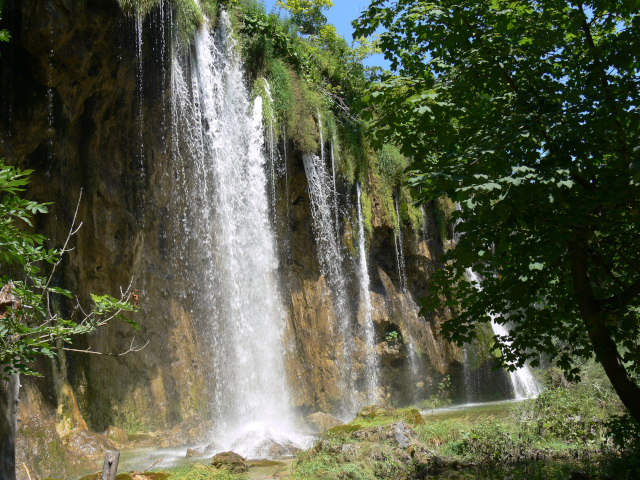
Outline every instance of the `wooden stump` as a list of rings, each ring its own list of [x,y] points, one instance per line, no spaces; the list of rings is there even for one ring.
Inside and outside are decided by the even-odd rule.
[[[104,465],[102,475],[102,480],[115,480],[119,461],[120,451],[106,451]]]

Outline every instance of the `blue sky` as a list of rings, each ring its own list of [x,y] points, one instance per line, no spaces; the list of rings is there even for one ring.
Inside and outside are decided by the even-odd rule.
[[[333,24],[336,28],[338,33],[344,37],[351,46],[353,29],[351,24],[370,3],[368,0],[333,0],[334,6],[325,12],[329,23]],[[385,60],[381,54],[370,57],[364,61],[365,65],[370,66],[380,66],[389,70],[389,62]],[[271,12],[277,0],[263,0],[267,12]]]

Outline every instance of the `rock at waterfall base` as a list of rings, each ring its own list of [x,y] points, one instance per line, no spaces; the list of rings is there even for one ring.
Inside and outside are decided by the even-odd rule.
[[[113,426],[109,426],[105,432],[104,435],[108,438],[113,442],[120,444],[127,443],[129,439],[128,436],[124,430],[118,427]]]
[[[188,448],[186,454],[185,458],[191,458],[198,457],[203,455],[203,452],[200,451],[196,449],[190,448]]]
[[[70,435],[64,438],[64,443],[67,450],[76,456],[91,458],[100,458],[108,450],[116,450],[116,446],[105,435],[85,430],[81,430]]]
[[[312,427],[316,432],[320,433],[324,433],[330,429],[334,427],[339,426],[345,424],[341,420],[329,414],[321,412],[317,412],[307,416],[306,420],[310,427]]]
[[[211,465],[219,469],[225,469],[232,473],[244,473],[248,471],[248,465],[245,458],[234,452],[230,451],[216,454],[212,460]]]

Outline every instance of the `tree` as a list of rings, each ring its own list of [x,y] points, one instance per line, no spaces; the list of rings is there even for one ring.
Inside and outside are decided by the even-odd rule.
[[[318,35],[324,32],[324,35],[331,35],[335,36],[335,27],[327,26],[327,19],[323,12],[334,5],[332,0],[277,0],[276,6],[282,8],[290,13],[293,20],[300,28],[301,33],[308,35]]]
[[[15,441],[19,384],[19,374],[40,375],[29,365],[39,357],[53,357],[71,341],[74,336],[88,334],[113,319],[118,318],[136,327],[136,323],[124,316],[123,312],[134,311],[137,295],[129,288],[117,299],[108,295],[91,295],[94,305],[89,309],[83,308],[78,304],[71,319],[62,319],[52,309],[53,297],[58,296],[73,298],[71,291],[52,285],[53,276],[65,253],[69,251],[68,246],[71,237],[80,228],[75,225],[75,215],[67,241],[61,250],[44,248],[46,237],[29,231],[33,226],[31,220],[35,214],[47,212],[47,205],[21,198],[18,194],[23,191],[31,171],[23,171],[7,165],[0,158],[0,285],[0,389],[0,478],[15,479]],[[130,351],[136,351],[140,349],[132,344]],[[44,269],[44,265],[49,265],[48,274]]]
[[[443,325],[443,333],[459,344],[472,340],[476,322],[494,321],[511,326],[509,339],[497,338],[505,365],[537,364],[540,353],[550,355],[570,376],[576,376],[580,362],[595,355],[630,414],[640,423],[640,152],[639,106],[640,17],[635,1],[593,0],[577,1],[504,0],[470,1],[375,0],[355,23],[357,36],[370,35],[379,27],[386,29],[378,43],[397,73],[372,86],[366,100],[372,107],[368,114],[379,142],[388,141],[402,146],[403,153],[415,159],[408,179],[419,202],[442,193],[460,203],[460,242],[445,255],[444,264],[431,280],[432,291],[425,305],[432,309],[443,303],[460,309],[460,314]],[[469,268],[482,276],[481,288],[469,280]]]

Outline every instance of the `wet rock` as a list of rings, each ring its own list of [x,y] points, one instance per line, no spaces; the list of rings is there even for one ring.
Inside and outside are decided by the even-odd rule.
[[[215,442],[212,442],[205,447],[203,452],[205,455],[209,455],[215,452],[216,451],[221,449],[220,445]]]
[[[254,447],[252,449],[249,455],[252,457],[260,458],[281,459],[296,456],[300,451],[300,449],[288,443],[279,443],[269,437],[261,441]]]
[[[196,449],[188,448],[186,454],[185,458],[191,458],[203,456],[205,454],[201,451]]]
[[[66,448],[74,455],[93,458],[101,458],[106,450],[116,450],[116,445],[112,442],[104,435],[88,431],[80,431],[67,436],[64,440]]]
[[[306,419],[307,423],[319,433],[324,433],[328,430],[334,427],[345,424],[341,420],[329,414],[321,412],[317,412],[307,416]]]
[[[274,441],[269,441],[270,444],[267,450],[267,456],[271,458],[280,458],[285,456],[289,453],[285,446]]]
[[[400,422],[395,425],[393,432],[395,440],[400,448],[407,449],[411,444],[411,440],[410,435],[414,433],[413,430],[402,422]]]
[[[285,443],[285,444],[282,445],[289,451],[288,456],[297,456],[302,450],[299,448],[293,445]]]
[[[211,464],[213,466],[220,469],[225,469],[232,473],[244,473],[248,471],[248,465],[245,458],[234,452],[230,451],[216,454],[213,458]]]
[[[108,438],[113,442],[118,443],[126,443],[128,440],[128,436],[125,431],[118,427],[113,426],[109,426],[105,432],[104,435]]]

